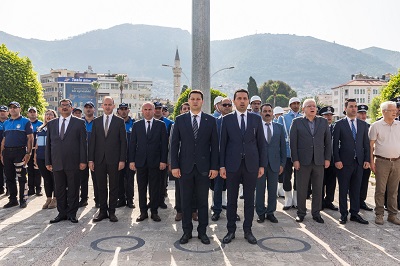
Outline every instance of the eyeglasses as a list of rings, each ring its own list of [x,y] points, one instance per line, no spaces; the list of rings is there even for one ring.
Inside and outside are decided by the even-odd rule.
[[[18,109],[20,107],[14,106],[10,106],[9,109]]]
[[[71,104],[60,104],[61,107],[71,107]]]
[[[222,104],[223,107],[231,107],[233,105],[231,104],[227,103],[229,104]]]

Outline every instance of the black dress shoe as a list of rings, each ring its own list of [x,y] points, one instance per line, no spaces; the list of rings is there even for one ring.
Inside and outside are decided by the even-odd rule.
[[[141,213],[140,215],[136,220],[136,222],[140,222],[148,218],[148,214],[146,213]]]
[[[157,214],[151,214],[151,219],[156,222],[160,222],[161,220],[160,216]]]
[[[69,217],[68,220],[69,220],[73,223],[78,223],[78,218],[77,220],[76,216],[71,217],[73,216]]]
[[[265,220],[265,214],[261,214],[263,215],[259,215],[257,221],[259,223],[263,223]]]
[[[135,204],[133,202],[129,202],[128,201],[127,206],[132,209],[135,208]]]
[[[98,222],[103,220],[104,219],[108,218],[108,216],[106,212],[100,212],[93,220],[93,222]]]
[[[27,202],[25,200],[21,200],[20,203],[20,208],[26,208],[27,206]]]
[[[67,216],[63,216],[59,215],[54,218],[55,219],[50,220],[50,222],[51,224],[61,222],[59,221],[67,220]]]
[[[237,213],[236,217],[236,221],[240,221],[241,220],[239,215]]]
[[[212,221],[218,221],[220,217],[220,214],[218,213],[214,213],[211,218]]]
[[[16,201],[10,201],[6,204],[2,207],[4,208],[8,208],[12,207],[17,206],[19,205],[18,201],[14,200]]]
[[[210,244],[210,240],[208,236],[205,234],[200,234],[202,235],[198,235],[198,239],[200,239],[203,244]]]
[[[331,210],[338,211],[339,210],[338,207],[337,208],[334,204],[330,203],[326,203],[325,208],[327,208]]]
[[[39,191],[34,194],[37,196],[43,196],[43,193]]]
[[[347,222],[347,216],[341,216],[339,220],[339,223],[342,224],[346,224]]]
[[[111,213],[110,212],[109,217],[110,222],[118,222],[118,218],[116,217],[115,213]]]
[[[224,237],[222,242],[225,244],[226,244],[230,243],[234,238],[235,240],[235,233],[231,232],[233,233],[228,232],[228,234]]]
[[[242,195],[238,198],[243,199],[244,199],[244,196]]]
[[[287,210],[291,209],[292,206],[285,206],[284,205],[283,210]]]
[[[184,244],[188,243],[189,239],[193,238],[192,237],[192,235],[190,234],[184,233],[182,237],[181,237],[179,241],[181,243],[179,244]]]
[[[223,205],[222,204],[222,209],[225,209],[226,211],[227,207],[228,206]]]
[[[324,221],[321,216],[315,216],[317,217],[313,217],[313,221],[314,220],[318,223],[324,223]]]
[[[350,221],[354,221],[359,223],[362,224],[369,224],[369,222],[361,217],[359,214],[355,214],[357,215],[351,215],[350,220]]]
[[[167,209],[167,206],[164,202],[160,204],[159,207],[162,209]]]
[[[268,214],[266,217],[266,219],[273,223],[278,223],[278,219],[273,215],[275,214]]]
[[[100,203],[95,203],[95,208],[100,208]]]
[[[118,208],[126,206],[126,201],[124,200],[118,200],[117,203],[116,208]]]
[[[373,208],[371,208],[364,202],[365,203],[361,204],[360,209],[362,209],[368,211],[373,211]]]
[[[247,239],[250,244],[257,244],[257,240],[252,233],[253,232],[248,232],[244,234],[244,238]]]
[[[28,196],[31,196],[35,194],[35,191],[33,190],[28,190]]]
[[[297,216],[295,219],[295,221],[299,223],[304,221],[304,217],[300,216]]]
[[[88,204],[87,199],[83,199],[80,201],[79,202],[78,206],[81,207],[87,206]]]

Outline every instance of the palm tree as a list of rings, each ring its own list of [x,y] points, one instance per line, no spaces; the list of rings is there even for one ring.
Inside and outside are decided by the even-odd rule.
[[[274,108],[276,105],[276,100],[277,92],[279,88],[279,83],[277,82],[273,82],[275,83],[271,84],[271,88],[273,95],[274,102],[273,103]]]
[[[125,75],[121,74],[120,74],[115,77],[115,78],[118,83],[119,81],[120,94],[121,102],[122,104],[123,96],[123,83],[125,80]]]
[[[98,111],[98,91],[101,86],[101,84],[99,82],[95,81],[91,83],[92,88],[95,90],[95,102],[96,114]]]

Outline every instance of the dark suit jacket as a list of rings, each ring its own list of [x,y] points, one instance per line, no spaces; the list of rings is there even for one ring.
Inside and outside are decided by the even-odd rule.
[[[146,134],[146,129],[145,120],[144,119],[134,123],[132,130],[129,151],[129,162],[135,162],[136,167],[153,167],[151,168],[159,167],[160,162],[167,163],[168,145],[168,140],[166,127],[164,122],[156,119],[153,119],[152,127],[148,136]]]
[[[356,153],[356,155],[358,164],[362,166],[364,162],[370,162],[370,150],[368,134],[368,124],[360,119],[356,119],[357,126],[356,141],[354,140],[351,129],[346,117],[336,122],[333,131],[333,150],[334,162],[342,161],[343,165],[348,165],[353,163],[354,157]]]
[[[215,118],[208,114],[202,112],[197,139],[194,138],[191,119],[191,112],[177,116],[173,129],[171,145],[171,168],[174,169],[180,168],[181,172],[186,174],[190,173],[195,165],[200,173],[207,173],[211,170],[218,170],[218,138]]]
[[[87,150],[86,129],[84,121],[73,116],[72,115],[63,139],[61,140],[59,132],[59,119],[57,118],[50,121],[47,125],[48,130],[47,130],[45,154],[45,165],[52,165],[53,171],[72,170],[79,170],[79,163],[87,163]]]
[[[305,117],[299,117],[294,119],[290,129],[290,146],[292,162],[299,161],[301,165],[311,165],[313,158],[315,165],[324,165],[325,160],[331,161],[331,135],[327,120],[321,117],[315,117],[315,122],[314,133],[312,136],[308,121]]]
[[[247,125],[244,137],[242,135],[237,118],[236,112],[233,112],[228,114],[222,118],[222,123],[220,141],[220,166],[225,167],[227,172],[236,172],[240,166],[242,158],[242,153],[244,153],[245,158],[244,158],[246,167],[249,172],[258,172],[259,167],[268,167],[268,158],[266,150],[266,142],[263,129],[261,117],[253,113],[247,112]]]
[[[268,163],[270,166],[273,172],[279,172],[280,168],[280,166],[284,167],[286,163],[287,157],[286,147],[285,134],[283,125],[276,123],[272,122],[273,128],[273,135],[269,144],[266,141],[266,148],[268,156]]]
[[[104,127],[103,122],[103,116],[98,117],[93,120],[93,124],[91,136],[89,143],[88,161],[92,161],[97,164],[104,162],[108,164],[118,164],[118,162],[126,162],[127,156],[127,140],[126,133],[125,124],[123,119],[114,115],[113,116],[108,130],[107,137],[105,137]]]

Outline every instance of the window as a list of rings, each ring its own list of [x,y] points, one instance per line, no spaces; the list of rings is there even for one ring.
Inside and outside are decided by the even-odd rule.
[[[334,92],[334,96],[337,96],[338,95],[338,91],[336,89]]]

